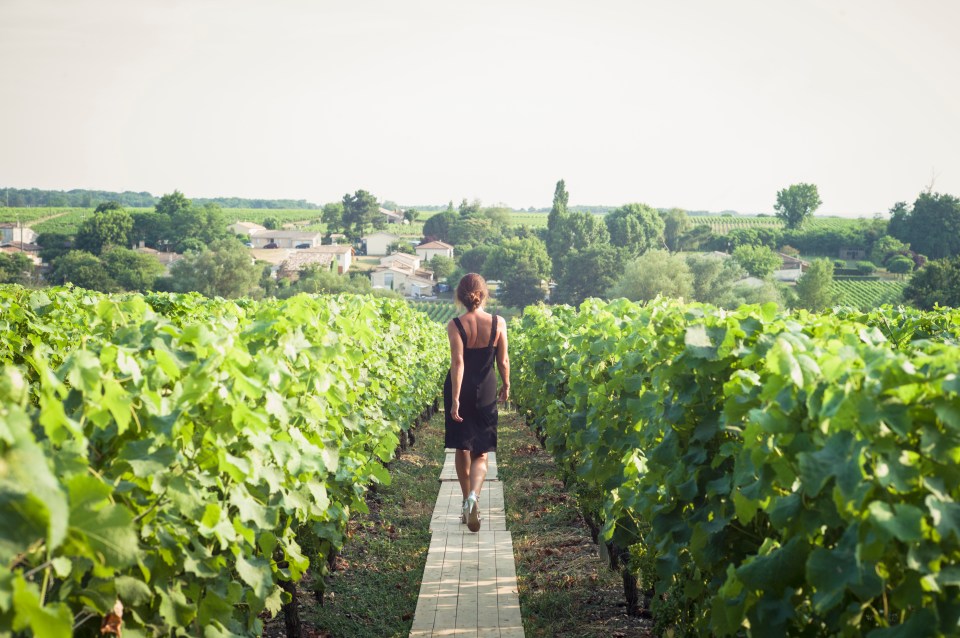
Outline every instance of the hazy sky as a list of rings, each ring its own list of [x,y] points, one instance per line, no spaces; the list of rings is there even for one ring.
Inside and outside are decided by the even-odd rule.
[[[556,179],[565,178],[572,203],[619,205],[636,200],[660,207],[769,213],[778,189],[803,180],[819,185],[823,213],[870,214],[915,197],[936,175],[935,190],[960,195],[960,0],[808,0],[489,0],[470,2],[455,0],[0,0],[0,186],[151,191],[154,195],[179,189],[189,196],[283,197],[327,202],[360,188],[402,204],[436,204],[466,198],[521,207],[549,205]]]

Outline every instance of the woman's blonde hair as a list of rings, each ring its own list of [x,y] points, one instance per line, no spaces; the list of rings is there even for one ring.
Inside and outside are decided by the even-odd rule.
[[[462,277],[456,289],[456,299],[469,311],[474,310],[483,304],[489,296],[489,292],[485,279],[480,275],[476,273],[469,273]]]

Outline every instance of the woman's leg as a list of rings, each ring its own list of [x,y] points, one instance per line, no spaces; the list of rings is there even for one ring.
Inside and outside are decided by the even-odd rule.
[[[473,454],[469,474],[469,485],[470,491],[474,492],[479,497],[481,490],[487,471],[487,453]]]
[[[471,454],[468,450],[457,449],[455,455],[455,466],[458,479],[462,492],[462,497],[465,501],[469,494],[471,477],[472,473],[471,468],[471,462],[470,458]]]

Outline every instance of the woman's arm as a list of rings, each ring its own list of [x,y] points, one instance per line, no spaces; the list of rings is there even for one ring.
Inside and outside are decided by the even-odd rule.
[[[504,402],[509,401],[510,378],[510,374],[506,325],[504,323],[498,344],[496,354],[497,364],[502,381],[500,392],[499,390],[498,400]]]
[[[450,343],[451,359],[450,373],[451,377],[451,393],[452,401],[450,411],[450,415],[455,421],[462,422],[463,420],[459,413],[460,404],[459,399],[464,373],[463,343],[452,319],[447,326],[448,338]]]

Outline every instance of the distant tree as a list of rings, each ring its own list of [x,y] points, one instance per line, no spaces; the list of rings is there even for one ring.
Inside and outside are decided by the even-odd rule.
[[[498,280],[507,280],[511,278],[514,272],[522,263],[530,266],[527,270],[542,279],[548,278],[550,274],[551,262],[544,243],[536,238],[530,238],[520,239],[513,238],[505,240],[494,247],[489,253],[485,262],[484,271],[490,278]]]
[[[334,233],[339,231],[343,228],[344,202],[333,202],[324,205],[322,211],[321,220],[326,226],[328,233]]]
[[[169,236],[170,218],[164,214],[153,211],[136,211],[131,214],[133,225],[129,238],[131,244],[136,244],[142,241],[147,246],[154,248],[159,248],[167,243],[165,238]]]
[[[114,200],[110,200],[99,204],[95,208],[94,213],[101,213],[114,210],[124,210],[123,205],[119,202]]]
[[[0,283],[7,284],[18,284],[25,285],[30,283],[33,277],[34,267],[34,263],[23,252],[9,253],[0,253]]]
[[[482,208],[480,215],[490,220],[494,228],[501,232],[509,226],[511,222],[512,213],[508,208],[501,206]]]
[[[890,273],[899,274],[906,274],[912,272],[914,268],[914,261],[908,257],[900,255],[899,255],[889,260],[886,265],[887,268]]]
[[[172,193],[161,196],[155,207],[156,212],[166,216],[171,217],[181,210],[192,207],[192,202],[180,192],[176,190]]]
[[[478,246],[459,253],[459,267],[465,274],[472,272],[487,275],[489,274],[486,268],[486,262],[493,249],[493,246]]]
[[[77,232],[74,244],[76,249],[82,250],[97,256],[110,247],[124,247],[128,245],[130,234],[133,228],[133,219],[127,212],[113,202],[97,207],[93,215],[82,222]]]
[[[472,216],[458,219],[453,223],[449,231],[449,242],[457,246],[474,246],[495,241],[501,234],[490,219],[480,216]]]
[[[549,253],[553,259],[559,258],[569,250],[572,242],[567,236],[565,224],[568,215],[567,210],[569,195],[565,187],[565,182],[562,178],[556,183],[552,207],[548,217],[546,242]]]
[[[456,266],[455,260],[444,255],[436,255],[429,260],[429,269],[434,272],[434,277],[438,280],[444,280],[454,273]]]
[[[397,252],[414,255],[416,254],[415,248],[408,242],[404,240],[398,240],[390,243],[387,249],[388,254],[396,253]]]
[[[497,292],[497,298],[500,303],[506,306],[520,308],[540,302],[545,298],[545,291],[542,284],[542,279],[536,271],[535,266],[529,262],[520,262],[512,270],[509,277],[503,280]]]
[[[405,220],[411,223],[416,222],[419,216],[419,211],[411,208],[404,211],[403,215]]]
[[[54,285],[70,283],[82,288],[109,293],[119,291],[119,286],[110,276],[100,259],[95,255],[89,252],[80,250],[74,250],[61,255],[52,265],[52,270],[47,280]]]
[[[367,191],[361,189],[356,191],[353,195],[345,194],[342,201],[343,207],[343,228],[350,229],[357,236],[362,235],[367,227],[372,226],[376,227],[383,218],[379,211],[379,205],[375,197]]]
[[[673,252],[679,251],[683,249],[683,239],[685,234],[690,230],[691,226],[689,218],[684,210],[678,208],[674,208],[667,211],[663,214],[664,228],[663,232],[664,242],[669,250]]]
[[[459,215],[463,218],[468,218],[477,216],[481,214],[482,202],[478,199],[474,199],[471,203],[464,197],[459,207]]]
[[[807,183],[799,183],[778,191],[776,203],[774,207],[777,217],[783,220],[788,229],[793,229],[801,227],[805,221],[809,218],[822,203],[816,185]]]
[[[167,240],[176,247],[178,252],[185,252],[197,244],[208,246],[216,240],[225,238],[228,234],[225,221],[220,206],[213,203],[208,203],[201,206],[194,205],[176,210],[171,217]]]
[[[904,291],[904,298],[917,307],[926,310],[932,309],[936,305],[955,308],[960,307],[960,255],[951,259],[943,259],[930,261],[921,269],[913,275]]]
[[[827,309],[836,303],[837,297],[833,290],[834,276],[833,278],[834,267],[831,261],[827,259],[814,259],[808,269],[799,279],[796,285],[797,303],[799,307],[818,312]]]
[[[925,192],[919,195],[911,209],[901,202],[893,207],[888,228],[890,234],[911,246],[914,251],[925,255],[931,259],[940,259],[960,254],[960,199],[951,195]]]
[[[712,229],[708,224],[698,224],[682,235],[680,243],[685,250],[698,250],[713,240],[714,236]]]
[[[712,254],[693,253],[686,255],[686,262],[692,277],[692,295],[695,300],[716,305],[724,305],[723,301],[729,298],[736,282],[746,278],[748,274],[737,260]]]
[[[655,298],[659,295],[669,297],[690,299],[693,292],[693,277],[684,257],[661,249],[655,249],[648,251],[627,263],[619,280],[611,289],[609,293],[610,297],[623,297],[635,301],[647,301]]]
[[[73,249],[73,236],[69,233],[49,232],[39,234],[35,241],[41,248],[39,252],[40,257],[46,264],[52,264],[59,257]]]
[[[896,255],[901,251],[909,249],[909,245],[892,236],[887,235],[880,238],[874,243],[870,256],[870,260],[876,264],[885,265],[887,261],[891,256]]]
[[[499,300],[507,306],[524,307],[542,300],[546,294],[541,282],[550,276],[551,261],[543,241],[536,237],[506,239],[493,248],[487,257],[484,267],[484,272],[488,277],[502,282],[497,295]]]
[[[557,279],[557,285],[551,298],[552,302],[578,305],[588,297],[604,297],[607,292],[619,279],[623,271],[623,257],[617,249],[607,244],[597,244],[580,251],[575,249],[566,256],[563,272]]]
[[[745,245],[737,248],[732,253],[733,257],[750,275],[760,278],[764,278],[770,275],[782,265],[782,259],[778,254],[766,246],[749,246]]]
[[[724,235],[716,236],[712,243],[713,249],[724,251],[735,249],[740,246],[765,246],[769,248],[773,248],[782,243],[782,232],[776,228],[761,228],[738,228],[730,231]]]
[[[425,237],[431,237],[444,242],[449,242],[451,229],[454,223],[459,221],[459,215],[454,210],[449,210],[434,215],[427,219],[424,225],[423,233]]]
[[[651,249],[658,249],[662,247],[665,224],[663,219],[656,210],[644,204],[634,203],[622,206],[604,217],[604,221],[607,227],[611,244],[625,249],[627,254],[631,256],[638,256]]]
[[[112,280],[121,288],[128,291],[134,291],[145,292],[153,289],[155,282],[164,272],[164,267],[157,259],[150,255],[141,253],[130,249],[117,247],[105,252],[101,255],[101,263]]]
[[[280,228],[280,224],[279,220],[275,217],[266,217],[263,221],[263,228],[270,230],[275,230]]]
[[[188,254],[182,259],[173,263],[171,267],[170,284],[174,291],[181,292],[197,291],[209,297],[218,296],[228,298],[234,298],[246,296],[258,296],[260,290],[259,286],[260,270],[252,261],[250,254],[242,244],[232,239],[215,240],[206,250]]]

